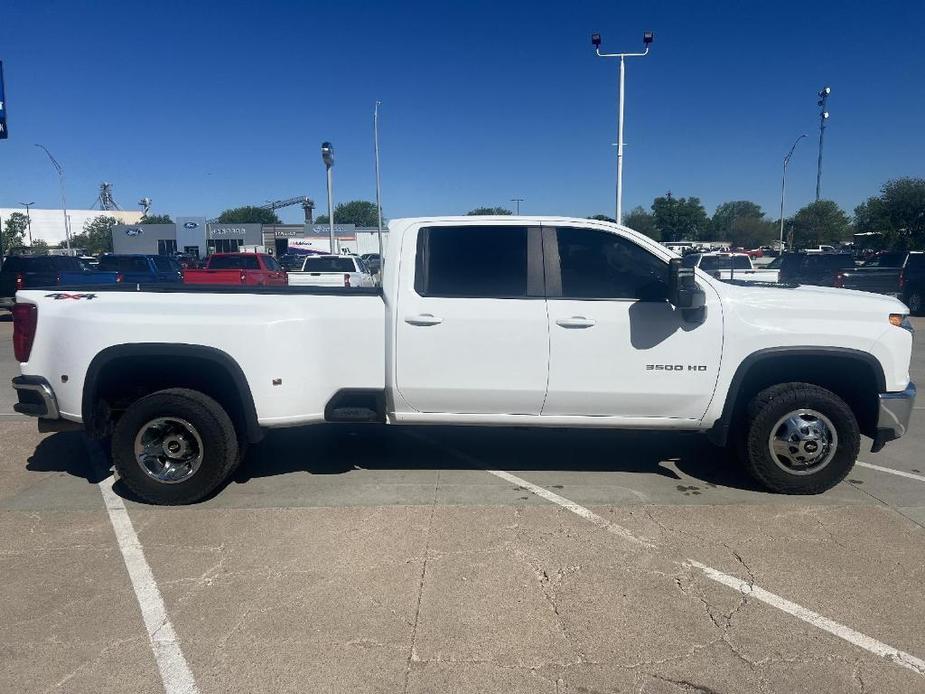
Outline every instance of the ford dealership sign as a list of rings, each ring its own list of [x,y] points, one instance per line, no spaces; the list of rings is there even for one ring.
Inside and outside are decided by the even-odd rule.
[[[125,235],[132,237],[136,237],[143,234],[144,230],[140,228],[136,227],[130,227],[125,230]]]
[[[199,227],[199,223],[198,223],[194,221],[188,221],[183,225],[185,229],[195,229]]]

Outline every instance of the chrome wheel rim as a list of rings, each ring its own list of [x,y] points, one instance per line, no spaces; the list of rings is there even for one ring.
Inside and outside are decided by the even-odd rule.
[[[769,451],[775,464],[789,474],[804,475],[816,473],[828,465],[835,455],[838,444],[837,432],[830,419],[821,413],[811,409],[800,409],[791,412],[780,418],[772,429],[769,439]]]
[[[204,450],[201,437],[195,427],[187,421],[176,417],[161,417],[150,421],[140,428],[134,443],[134,452],[136,460],[147,476],[161,483],[174,484],[187,480],[196,473],[202,462]]]

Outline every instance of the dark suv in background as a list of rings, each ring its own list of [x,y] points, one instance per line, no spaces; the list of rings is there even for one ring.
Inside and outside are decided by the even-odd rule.
[[[913,314],[922,315],[925,310],[923,302],[925,298],[925,253],[910,253],[900,275],[899,284],[901,298]]]
[[[855,268],[855,264],[851,255],[842,253],[798,253],[786,253],[782,256],[779,277],[779,283],[784,284],[797,284],[835,287],[838,275],[841,271]]]

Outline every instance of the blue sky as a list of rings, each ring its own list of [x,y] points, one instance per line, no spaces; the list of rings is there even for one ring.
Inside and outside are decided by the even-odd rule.
[[[588,35],[601,31],[605,50],[633,50],[640,46],[643,29],[657,32],[651,55],[627,63],[625,209],[667,192],[700,196],[710,213],[722,200],[753,199],[776,217],[782,158],[800,132],[809,134],[795,154],[788,183],[788,213],[813,199],[818,138],[816,90],[831,84],[822,192],[850,211],[891,176],[925,176],[925,2],[568,2],[365,3],[361,2],[238,2],[5,0],[0,18],[0,56],[5,68],[10,139],[0,142],[0,208],[29,198],[44,208],[59,205],[55,174],[34,142],[45,144],[65,167],[70,206],[90,206],[100,180],[113,181],[116,201],[130,209],[143,194],[154,198],[154,211],[175,215],[214,214],[227,207],[307,193],[324,207],[324,172],[318,147],[324,139],[336,145],[335,197],[373,199],[372,108],[381,99],[383,200],[386,217],[461,213],[480,205],[506,205],[521,196],[525,213],[581,215],[613,212],[617,61],[595,58]],[[301,211],[289,207],[283,218],[297,222]]]

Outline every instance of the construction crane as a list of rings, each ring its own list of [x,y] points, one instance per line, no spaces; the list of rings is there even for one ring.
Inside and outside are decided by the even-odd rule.
[[[315,204],[313,200],[306,196],[298,196],[290,198],[270,201],[263,205],[253,206],[259,209],[274,211],[278,209],[295,205],[301,205],[304,212],[306,223],[311,224],[313,220],[313,212]],[[214,218],[206,221],[209,223],[214,223],[218,222],[218,218]]]

